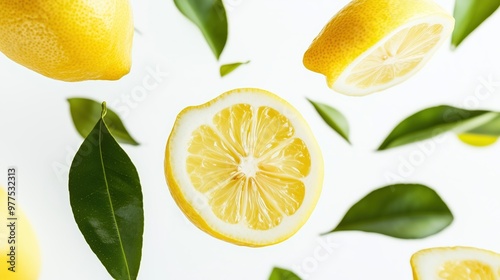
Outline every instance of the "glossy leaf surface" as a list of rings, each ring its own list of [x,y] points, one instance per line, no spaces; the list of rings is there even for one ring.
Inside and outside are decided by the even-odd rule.
[[[118,279],[137,279],[141,258],[143,230],[144,226],[143,201],[140,180],[136,169],[128,156],[111,135],[102,116],[86,138],[77,152],[71,165],[69,176],[69,187],[70,201],[74,217],[78,226],[86,241],[113,278]]]
[[[417,184],[398,184],[384,187],[376,190],[370,193],[350,208],[341,221],[331,232],[355,230],[382,234],[398,238],[407,239],[415,239],[427,237],[441,231],[453,222],[453,216],[448,207],[435,191],[425,186]]]

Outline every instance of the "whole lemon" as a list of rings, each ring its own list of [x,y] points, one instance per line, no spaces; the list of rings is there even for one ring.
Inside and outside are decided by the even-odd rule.
[[[117,80],[129,72],[131,65],[131,52],[134,28],[129,0],[17,0],[0,0],[0,51],[12,60],[41,74],[54,79],[66,81],[99,80]]]
[[[40,251],[37,239],[34,231],[27,218],[19,208],[17,201],[12,200],[9,206],[13,207],[15,216],[11,216],[8,207],[8,202],[7,193],[4,188],[0,185],[0,218],[2,222],[0,229],[0,279],[4,280],[33,280],[38,279],[40,272]]]

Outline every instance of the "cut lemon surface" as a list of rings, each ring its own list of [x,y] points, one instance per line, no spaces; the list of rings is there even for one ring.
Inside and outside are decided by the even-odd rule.
[[[469,247],[443,247],[437,248],[424,249],[414,254],[411,259],[411,264],[413,271],[414,280],[496,280],[500,279],[500,255],[490,251]]]
[[[260,89],[248,88],[229,91],[203,105],[185,108],[178,116],[167,143],[165,159],[165,175],[171,194],[182,211],[196,226],[215,237],[235,244],[258,247],[278,243],[292,236],[306,221],[313,211],[321,192],[323,177],[323,159],[317,143],[308,125],[298,111],[285,101],[272,93]]]
[[[416,73],[427,62],[440,46],[452,33],[455,19],[439,6],[431,0],[353,0],[334,16],[314,40],[304,55],[303,60],[305,67],[312,71],[320,73],[326,76],[328,86],[338,92],[349,95],[362,96],[391,87],[404,81]]]

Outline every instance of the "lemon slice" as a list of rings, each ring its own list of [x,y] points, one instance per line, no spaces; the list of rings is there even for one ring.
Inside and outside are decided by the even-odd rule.
[[[165,159],[165,175],[171,194],[182,211],[196,226],[215,237],[235,244],[258,247],[278,243],[293,235],[306,221],[313,211],[321,192],[323,177],[323,161],[319,147],[308,125],[298,111],[285,101],[271,93],[260,89],[250,88],[232,90],[203,105],[185,108],[178,116],[167,143]]]
[[[431,248],[420,251],[414,254],[411,259],[411,264],[413,271],[414,280],[496,280],[500,279],[500,255],[490,251],[469,247],[443,247],[441,248]]]
[[[431,0],[353,0],[332,18],[312,43],[304,55],[303,62],[306,68],[325,75],[329,87],[343,94],[358,96],[365,95],[391,87],[404,81],[416,73],[427,62],[440,46],[452,33],[454,25],[454,18]]]

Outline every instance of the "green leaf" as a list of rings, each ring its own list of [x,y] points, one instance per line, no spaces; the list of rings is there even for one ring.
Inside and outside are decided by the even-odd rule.
[[[339,224],[330,232],[355,230],[378,233],[398,238],[407,239],[414,239],[423,238],[438,233],[453,222],[453,216],[448,207],[438,195],[435,191],[425,186],[417,184],[398,184],[381,188],[374,191],[363,198],[353,206],[349,210]]]
[[[246,64],[247,64],[251,61],[248,61],[244,62],[240,62],[228,64],[221,65],[220,68],[220,76],[223,77],[230,73],[240,66]]]
[[[276,267],[274,267],[271,274],[269,278],[269,280],[302,280],[296,274],[288,270],[282,268]]]
[[[479,147],[484,147],[489,146],[497,142],[500,135],[500,115],[485,124],[465,132],[456,134],[462,142],[472,146]]]
[[[228,32],[228,26],[226,12],[222,0],[174,0],[174,2],[179,11],[190,20],[199,28],[217,59],[219,58],[226,44]]]
[[[71,165],[69,175],[69,189],[70,201],[74,217],[78,226],[86,241],[105,267],[111,276],[116,279],[137,279],[141,258],[143,227],[144,229],[143,199],[139,177],[135,167],[128,156],[111,135],[105,122],[104,116],[106,112],[105,103],[103,103],[102,115],[95,126],[85,139],[76,154]]]
[[[69,98],[68,101],[70,105],[71,116],[76,129],[83,138],[86,138],[101,116],[101,104],[93,100],[84,98]],[[125,144],[138,145],[140,144],[129,134],[121,120],[117,114],[108,108],[105,120],[107,125],[112,134],[118,142]]]
[[[325,104],[313,101],[308,99],[308,100],[314,107],[319,114],[328,125],[349,143],[350,143],[349,138],[349,125],[347,119],[337,110]]]
[[[500,5],[500,0],[456,0],[455,3],[454,13],[454,17],[456,20],[455,28],[452,35],[452,45],[456,47],[471,33],[484,21],[492,14],[497,10]]]
[[[450,131],[460,133],[473,130],[482,126],[490,122],[499,117],[500,113],[480,110],[471,111],[443,105],[425,109],[414,114],[399,123],[387,137],[378,149],[379,151],[404,145],[431,138],[440,134]]]
[[[467,131],[466,133],[481,135],[490,136],[500,136],[500,114],[499,112],[498,116],[489,121],[484,124],[473,129]]]

